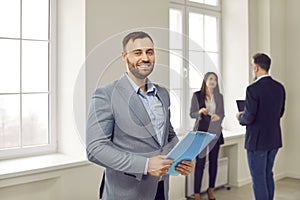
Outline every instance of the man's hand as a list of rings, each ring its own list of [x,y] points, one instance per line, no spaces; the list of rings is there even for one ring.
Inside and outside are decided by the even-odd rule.
[[[190,174],[193,170],[195,166],[194,162],[188,161],[183,161],[176,166],[176,171],[180,173],[181,175],[186,176]]]
[[[239,112],[236,114],[236,118],[239,119],[239,116],[245,112]]]
[[[172,160],[168,160],[165,155],[160,155],[156,156],[149,158],[148,167],[148,171],[147,169],[148,174],[152,175],[153,176],[164,176],[167,172],[171,166],[174,161]]]

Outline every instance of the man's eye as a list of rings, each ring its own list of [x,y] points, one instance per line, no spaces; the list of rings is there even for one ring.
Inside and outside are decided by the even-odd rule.
[[[147,54],[147,55],[152,56],[153,54],[153,52],[152,51],[148,51]]]
[[[134,54],[138,56],[142,55],[141,54],[141,52],[135,52]]]

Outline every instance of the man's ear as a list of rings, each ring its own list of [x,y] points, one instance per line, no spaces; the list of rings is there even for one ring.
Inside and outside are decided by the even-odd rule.
[[[260,67],[259,65],[255,64],[254,68],[254,72],[258,72]]]
[[[126,62],[126,57],[127,53],[126,52],[122,52],[122,61]]]

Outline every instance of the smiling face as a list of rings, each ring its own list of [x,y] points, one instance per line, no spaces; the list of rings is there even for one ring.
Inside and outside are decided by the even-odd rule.
[[[141,38],[136,39],[133,41],[132,39],[127,43],[126,48],[126,52],[122,52],[122,60],[126,63],[127,67],[127,72],[129,76],[130,77],[134,80],[137,79],[141,80],[145,80],[151,73],[153,70],[155,62],[155,59],[154,46],[152,42],[149,38],[145,37],[146,38]]]

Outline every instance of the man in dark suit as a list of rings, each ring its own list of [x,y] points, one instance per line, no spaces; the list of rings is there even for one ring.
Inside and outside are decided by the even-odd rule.
[[[279,148],[282,147],[282,143],[280,121],[281,117],[283,116],[285,104],[285,90],[282,84],[272,79],[268,72],[270,68],[271,60],[267,55],[259,53],[253,56],[253,71],[255,78],[255,82],[247,87],[245,107],[244,111],[237,113],[236,117],[241,125],[246,125],[245,147],[247,151],[248,164],[252,178],[252,184],[256,200],[272,200],[274,196],[274,182],[272,170],[275,158]]]

